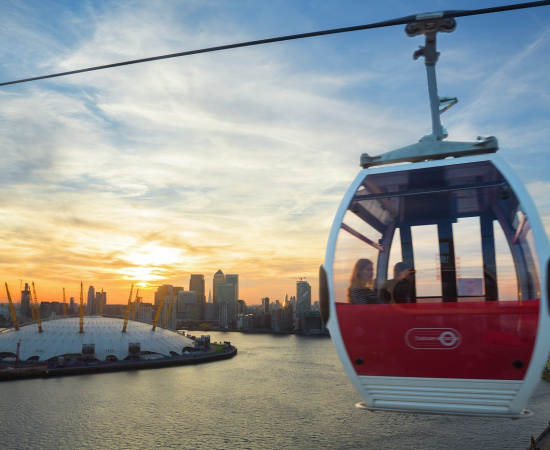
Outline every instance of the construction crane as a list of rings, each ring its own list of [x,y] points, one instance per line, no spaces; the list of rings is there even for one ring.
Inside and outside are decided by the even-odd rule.
[[[173,292],[171,298],[166,315],[163,322],[162,328],[166,328],[167,323],[170,316],[171,311],[174,300],[176,296],[177,292],[175,288],[173,288]]]
[[[38,326],[39,332],[43,332],[41,321],[40,312],[36,294],[35,289],[34,280],[32,283],[33,301],[33,305],[35,309],[35,320]]]
[[[80,309],[79,313],[80,317],[80,329],[79,333],[84,333],[84,327],[83,329],[84,322],[83,318],[84,316],[83,297],[83,284],[81,281],[80,298]]]
[[[165,285],[162,290],[162,294],[157,309],[153,325],[152,331],[155,331],[158,320],[159,320],[163,305],[167,289],[167,286]]]
[[[6,290],[9,303],[9,307],[16,332],[17,331],[19,330],[19,327],[13,304],[7,283],[5,283]]]
[[[132,306],[131,316],[131,320],[134,320],[137,308],[140,298],[138,295],[139,293],[139,287],[136,292],[136,295],[135,300]]]
[[[126,331],[129,315],[131,307],[132,294],[133,290],[133,284],[132,284],[125,313],[125,317],[122,332],[125,333]]]
[[[65,288],[63,286],[63,315],[66,316],[67,316],[67,308],[65,292]]]

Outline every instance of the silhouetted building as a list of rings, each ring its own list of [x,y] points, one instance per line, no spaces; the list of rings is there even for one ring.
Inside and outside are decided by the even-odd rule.
[[[264,312],[266,313],[270,311],[269,307],[270,301],[269,297],[264,297],[266,298],[262,298],[262,304]]]
[[[225,276],[221,270],[219,270],[214,274],[213,281],[213,303],[217,303],[218,301],[218,285],[222,283],[225,283]]]
[[[94,314],[93,310],[94,306],[95,294],[95,290],[94,286],[89,286],[87,297],[87,306],[86,308],[87,314]]]
[[[32,316],[31,309],[30,310],[31,300],[31,292],[29,288],[28,283],[25,283],[25,288],[21,293],[21,303],[20,310],[22,315],[28,317]]]
[[[197,303],[206,303],[205,286],[205,282],[204,275],[200,274],[191,274],[189,285],[189,291],[194,291],[197,295]]]
[[[311,287],[308,282],[304,281],[297,281],[297,289],[296,304],[295,315],[297,326],[295,326],[295,329],[302,329],[305,316],[305,313],[310,311],[311,307]]]

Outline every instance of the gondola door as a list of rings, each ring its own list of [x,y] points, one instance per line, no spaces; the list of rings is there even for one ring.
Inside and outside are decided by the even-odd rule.
[[[345,196],[334,222],[321,275],[326,294],[325,318],[339,356],[350,378],[364,401],[360,406],[366,409],[512,417],[522,417],[527,413],[523,409],[541,377],[541,372],[548,355],[549,329],[547,279],[549,249],[547,237],[532,201],[521,183],[501,159],[494,154],[473,156],[362,170]],[[397,295],[395,279],[406,278],[406,289]],[[388,296],[388,286],[395,290]]]

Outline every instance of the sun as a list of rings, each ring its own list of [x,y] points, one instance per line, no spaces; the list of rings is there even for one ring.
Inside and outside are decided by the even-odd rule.
[[[128,253],[125,258],[129,265],[119,271],[128,278],[138,281],[145,284],[163,279],[166,275],[166,267],[181,261],[181,254],[180,250],[171,247],[161,246],[153,244],[147,244],[139,249]]]

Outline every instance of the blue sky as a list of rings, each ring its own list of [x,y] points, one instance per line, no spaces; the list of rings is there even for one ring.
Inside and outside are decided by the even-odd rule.
[[[80,281],[108,292],[108,302],[125,303],[131,282],[143,282],[144,302],[159,282],[187,286],[190,273],[203,273],[209,285],[216,270],[240,275],[240,297],[252,305],[266,295],[275,300],[294,294],[296,277],[308,277],[316,301],[318,267],[322,263],[330,225],[343,193],[358,171],[360,153],[378,154],[413,143],[431,131],[424,64],[411,58],[423,39],[406,37],[403,26],[397,26],[159,61],[0,88],[0,269],[12,292],[19,290],[19,282],[35,281],[39,300],[60,300],[63,286],[78,299]],[[430,11],[481,8],[509,4],[501,1],[271,1],[32,1],[3,1],[0,25],[0,82],[128,60],[290,34],[358,25]],[[451,139],[471,141],[481,135],[498,137],[501,156],[517,171],[535,200],[546,228],[550,232],[549,166],[550,116],[550,8],[541,8],[458,19],[456,32],[438,36],[438,78],[440,95],[458,96],[459,103],[441,117]]]

